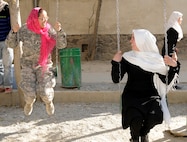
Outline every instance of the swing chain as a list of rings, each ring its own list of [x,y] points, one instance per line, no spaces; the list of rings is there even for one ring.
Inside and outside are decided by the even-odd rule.
[[[20,10],[19,7],[19,0],[16,0],[16,10],[19,11]],[[19,32],[17,32],[17,43],[19,43]],[[17,14],[17,20],[19,16]],[[17,23],[20,24],[19,22]],[[22,25],[18,25],[20,26]]]
[[[58,47],[57,49],[58,43],[58,32],[57,30],[56,37],[56,60],[57,74],[57,79],[58,77],[58,73],[59,75],[58,69],[59,71],[58,64],[58,59],[59,61],[58,52]],[[58,21],[58,17],[59,5],[59,0],[56,0],[56,23]]]
[[[117,50],[119,53],[120,49],[120,27],[119,12],[119,0],[116,0],[116,30],[117,34],[116,32],[117,36]],[[121,86],[120,88],[121,84],[120,86],[121,80],[121,63],[119,63],[119,84],[118,84],[120,95],[121,93]]]
[[[166,0],[164,0],[163,3],[163,8],[164,12],[163,10],[164,14],[164,40],[165,48],[164,46],[165,50],[165,55],[168,55],[168,51],[167,36],[167,17],[166,4]],[[167,96],[168,84],[168,73],[167,71],[166,78],[166,92],[165,92]],[[168,124],[164,127],[168,127],[165,129],[169,129],[170,131],[170,125]],[[167,69],[170,67],[166,66]]]
[[[120,26],[119,13],[119,0],[116,0],[116,15],[117,29],[117,50],[120,51]]]
[[[58,21],[58,17],[59,5],[59,0],[56,0],[56,21]]]
[[[164,5],[163,3],[164,7],[163,10],[164,8],[164,25],[165,39],[165,55],[168,55],[168,50],[167,46],[168,48],[167,41],[167,17],[166,13],[167,15],[166,6],[166,0],[164,0]]]
[[[164,8],[163,6],[164,14],[164,33],[165,39],[164,37],[165,47],[165,55],[168,55],[168,50],[167,37],[167,17],[166,13],[167,15],[166,6],[166,0],[162,1],[165,2],[163,4]],[[166,92],[167,94],[168,86],[168,74],[166,74]],[[168,66],[167,67],[168,69]]]

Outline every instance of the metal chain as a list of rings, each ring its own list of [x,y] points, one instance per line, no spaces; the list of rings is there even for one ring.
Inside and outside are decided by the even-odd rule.
[[[37,0],[35,0],[34,3],[34,7],[35,7],[39,6],[37,4]]]
[[[56,21],[58,21],[58,17],[59,7],[59,0],[56,0]]]
[[[167,17],[166,4],[166,0],[162,1],[164,2],[163,6],[164,6],[163,10],[164,8],[164,26],[165,40],[165,55],[168,55],[168,51],[167,38],[167,28],[166,30],[167,26]]]
[[[167,26],[167,17],[166,4],[166,0],[162,1],[164,2],[163,6],[165,7],[163,7],[164,13],[164,31],[165,39],[164,37],[165,41],[164,39],[165,45],[165,55],[168,55],[168,50],[167,37],[167,28],[166,30]],[[168,74],[166,74],[166,92],[167,94],[168,80]]]
[[[57,45],[58,47],[58,32],[57,30],[56,37],[56,63],[57,71],[56,69],[57,73],[57,80],[58,78],[59,71],[58,73],[59,70],[58,65],[58,50]],[[58,21],[58,17],[59,7],[59,0],[56,0],[56,23]]]
[[[16,8],[18,12],[19,10],[19,0],[16,0]],[[17,35],[17,43],[19,43],[19,33],[18,31],[16,37]],[[17,13],[17,21],[19,16],[18,13],[17,11]],[[18,20],[18,23],[19,24],[22,24],[20,23],[19,22]],[[18,25],[20,26],[22,25]]]
[[[166,0],[162,1],[165,3],[163,3],[164,17],[164,32],[165,38],[164,39],[165,45],[164,49],[165,47],[165,55],[168,55],[168,48],[167,39],[168,41],[167,36],[167,15],[166,4]],[[165,91],[166,95],[166,99],[167,99],[167,95],[168,85],[168,73],[167,71],[166,78],[166,93]],[[170,130],[170,125],[166,125],[167,128],[165,128]],[[167,68],[169,67],[167,66],[166,66]]]
[[[120,51],[120,26],[119,13],[119,0],[116,0],[116,20],[117,24],[116,22],[117,26],[116,29],[117,27],[117,51]]]
[[[117,40],[117,52],[121,51],[120,50],[120,27],[119,12],[119,0],[116,0],[116,26]],[[120,95],[121,93],[121,63],[119,63],[119,84],[118,84]]]

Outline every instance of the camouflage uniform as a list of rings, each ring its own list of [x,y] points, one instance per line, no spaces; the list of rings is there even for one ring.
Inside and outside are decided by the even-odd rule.
[[[21,70],[21,82],[18,84],[24,94],[25,100],[27,104],[30,104],[34,102],[37,94],[40,95],[40,96],[45,103],[48,103],[52,101],[54,97],[54,90],[53,88],[55,87],[56,83],[55,77],[53,73],[52,68],[53,62],[52,64],[51,56],[48,57],[47,66],[47,68],[45,72],[43,72],[41,67],[38,64],[38,60],[40,55],[40,51],[41,39],[40,35],[33,32],[29,30],[28,29],[26,25],[23,25],[20,29],[17,34],[10,32],[5,43],[9,45],[9,47],[14,48],[18,45],[18,41],[22,41],[23,44],[22,47],[23,52],[20,60]],[[56,44],[58,49],[60,49],[65,48],[67,44],[66,37],[66,33],[62,30],[58,32],[58,39]],[[51,27],[49,30],[49,36],[50,36],[56,39],[57,37],[57,32]],[[16,39],[19,38],[18,40]]]

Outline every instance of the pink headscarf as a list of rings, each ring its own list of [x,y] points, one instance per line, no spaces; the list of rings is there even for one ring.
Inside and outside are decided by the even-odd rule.
[[[42,8],[38,7],[37,7],[35,8],[31,11],[29,16],[27,20],[27,28],[33,32],[34,32],[41,35],[41,42],[40,51],[40,55],[38,63],[40,65],[44,68],[46,67],[47,60],[49,55],[53,49],[56,43],[55,39],[54,39],[50,37],[49,38],[48,31],[50,27],[51,26],[47,23],[45,27],[43,28],[40,27],[38,19],[38,14],[40,9]]]

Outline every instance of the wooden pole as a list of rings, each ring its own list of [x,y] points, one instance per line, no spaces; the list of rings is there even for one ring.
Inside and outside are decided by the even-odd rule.
[[[18,91],[20,99],[20,106],[23,107],[24,105],[24,101],[23,94],[21,90],[18,86],[18,85],[21,80],[20,67],[20,59],[22,52],[22,43],[18,41],[18,45],[14,50],[14,68],[15,72],[14,73],[16,81]],[[11,23],[11,27],[12,27],[18,23],[21,28],[21,20],[20,11],[19,4],[19,0],[10,0],[9,4]],[[17,35],[18,37],[19,39],[19,34]]]

